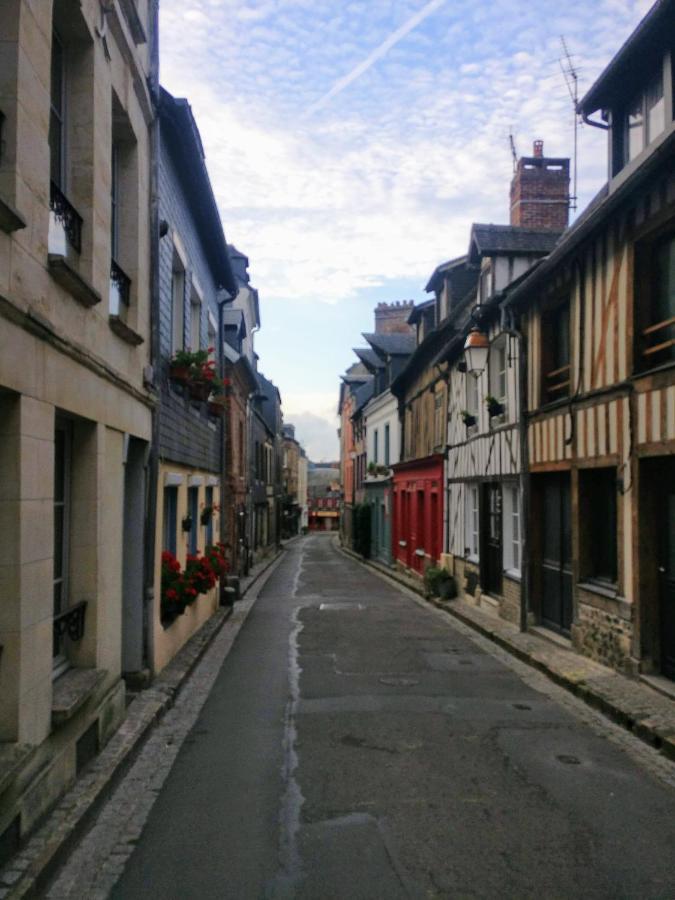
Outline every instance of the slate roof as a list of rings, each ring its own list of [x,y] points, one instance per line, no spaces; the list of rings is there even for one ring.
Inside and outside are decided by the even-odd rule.
[[[479,269],[465,265],[455,267],[451,270],[448,276],[451,288],[452,305],[454,306],[463,300],[469,293],[475,294],[477,287],[479,275]]]
[[[470,260],[475,261],[480,255],[491,255],[497,253],[508,253],[525,254],[538,253],[547,254],[551,252],[557,243],[562,232],[507,225],[481,224],[474,224],[471,231],[470,244]]]
[[[260,414],[272,435],[276,435],[278,424],[278,412],[281,401],[280,394],[276,386],[263,375],[261,373],[257,373],[259,389],[264,398],[260,404]]]
[[[662,51],[672,39],[673,27],[673,18],[675,14],[675,0],[657,0],[578,104],[578,112],[589,115],[608,105],[610,100],[617,94],[621,95],[628,85],[636,84],[638,69],[651,67],[656,55]]]
[[[363,333],[363,336],[372,347],[382,353],[392,355],[407,355],[411,353],[415,350],[416,342],[416,335],[399,333],[389,334]]]
[[[223,316],[223,327],[238,327],[245,335],[246,331],[244,312],[240,309],[234,308],[223,308],[222,314]]]
[[[353,351],[366,367],[370,370],[376,369],[384,367],[384,363],[379,355],[375,351],[370,348],[354,348]]]
[[[462,256],[447,261],[438,265],[429,279],[424,289],[427,292],[435,291],[439,288],[444,276],[454,268],[462,265],[467,260],[467,256]]]
[[[408,323],[413,324],[421,320],[422,317],[426,311],[434,308],[436,302],[435,298],[423,302],[416,305],[411,312],[408,318]]]
[[[374,380],[370,379],[369,381],[359,387],[354,393],[354,397],[355,403],[352,418],[365,406],[372,397],[374,392]]]

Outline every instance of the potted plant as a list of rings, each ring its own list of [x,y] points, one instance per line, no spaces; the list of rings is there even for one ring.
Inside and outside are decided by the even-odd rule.
[[[185,385],[189,383],[195,359],[195,355],[192,351],[184,350],[178,350],[171,359],[169,365],[169,376],[170,380],[177,384]]]
[[[465,409],[461,411],[462,421],[467,428],[472,426],[476,424],[476,416],[469,412],[469,411]]]
[[[182,518],[181,523],[181,527],[183,532],[191,532],[193,524],[193,520],[192,516],[188,514]]]
[[[374,461],[370,461],[367,468],[367,471],[369,475],[373,476],[377,474],[377,466]]]
[[[220,508],[218,504],[215,503],[211,505],[204,506],[200,514],[200,521],[203,526],[208,525],[212,518],[214,513],[220,512]]]
[[[504,405],[493,396],[491,395],[486,395],[485,401],[490,417],[495,417],[503,414],[504,410]]]
[[[168,551],[163,551],[161,561],[161,582],[160,613],[162,621],[167,624],[184,613],[186,607],[185,588],[184,578],[180,564],[173,554]]]

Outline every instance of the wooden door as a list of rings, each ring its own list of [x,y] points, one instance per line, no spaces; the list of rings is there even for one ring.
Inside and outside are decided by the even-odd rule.
[[[481,514],[481,532],[483,536],[483,546],[481,554],[481,587],[490,594],[501,595],[502,589],[503,556],[502,537],[502,496],[500,483],[492,482],[483,485],[480,508]]]
[[[567,474],[545,476],[542,485],[542,549],[539,563],[541,569],[539,583],[541,587],[541,617],[543,625],[564,634],[569,634],[572,622],[571,518],[570,478]],[[536,521],[532,527],[538,527]]]
[[[675,465],[670,465],[671,477],[663,483],[664,491],[661,502],[661,512],[660,521],[662,538],[660,550],[659,569],[660,631],[661,655],[661,667],[663,675],[675,680]]]

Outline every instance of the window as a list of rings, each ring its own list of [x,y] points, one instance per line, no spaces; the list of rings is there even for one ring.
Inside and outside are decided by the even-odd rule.
[[[504,406],[504,411],[506,411],[507,401],[507,376],[508,354],[507,342],[505,337],[500,337],[492,345],[490,349],[489,364],[489,384],[490,394],[500,403]]]
[[[165,486],[163,494],[163,524],[162,545],[163,549],[175,555],[177,551],[177,521],[178,499],[178,486]]]
[[[386,423],[384,433],[384,464],[389,466],[390,462],[390,425]]]
[[[185,270],[181,260],[174,248],[172,271],[172,352],[184,349],[184,317],[185,295]]]
[[[196,554],[198,547],[199,515],[199,490],[198,486],[188,487],[188,515],[192,520],[192,526],[189,532],[188,546],[190,554]]]
[[[639,363],[646,368],[675,361],[675,234],[671,234],[638,248],[637,261],[636,309],[642,313],[639,348]]]
[[[653,75],[646,88],[634,96],[627,104],[622,115],[619,119],[620,126],[615,139],[615,174],[641,154],[643,150],[665,130],[665,106],[664,85],[662,64],[659,62],[659,69]]]
[[[467,484],[465,487],[465,501],[466,505],[465,514],[465,537],[466,541],[465,554],[468,558],[477,560],[479,557],[479,486],[476,484]]]
[[[217,346],[217,324],[211,312],[209,310],[207,320],[207,346],[215,348],[217,353],[220,353],[222,349]]]
[[[205,546],[209,546],[213,544],[213,513],[208,519],[205,529]],[[212,485],[205,488],[205,508],[212,510],[214,499],[214,493]]]
[[[59,190],[65,191],[65,79],[65,60],[63,44],[57,32],[53,30],[52,35],[50,119],[49,128],[50,170],[51,180]]]
[[[378,444],[379,434],[376,428],[373,435],[373,460],[377,465],[378,461]]]
[[[200,296],[193,283],[190,296],[190,349],[193,351],[199,351],[201,344],[201,316],[202,304]]]
[[[465,380],[466,382],[466,409],[469,414],[477,417],[479,412],[479,379],[471,375],[468,375]]]
[[[521,537],[519,491],[517,484],[506,484],[503,491],[504,501],[503,526],[504,532],[503,540],[504,554],[504,569],[520,573],[521,563]]]
[[[70,516],[71,512],[71,491],[70,487],[71,473],[72,429],[70,423],[57,420],[55,431],[54,476],[54,521],[53,586],[53,613],[56,618],[68,608],[68,579]],[[65,638],[55,635],[53,648],[54,666],[62,669],[65,662]]]
[[[542,403],[548,403],[569,396],[570,388],[570,313],[569,300],[565,299],[552,308],[542,312],[541,327],[542,391]]]
[[[579,494],[581,499],[580,512],[580,519],[582,523],[582,549],[581,571],[582,577],[614,585],[617,579],[617,484],[616,469],[588,469],[580,473]]]

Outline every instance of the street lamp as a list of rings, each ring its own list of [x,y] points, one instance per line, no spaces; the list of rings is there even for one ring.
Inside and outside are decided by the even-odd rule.
[[[471,374],[477,379],[485,369],[487,364],[489,348],[489,341],[487,335],[475,324],[471,329],[467,337],[464,347],[464,354],[467,374]]]

